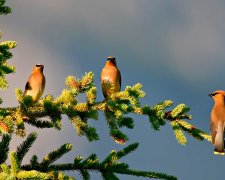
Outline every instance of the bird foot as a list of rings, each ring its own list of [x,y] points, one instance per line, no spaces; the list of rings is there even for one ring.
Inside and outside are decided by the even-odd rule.
[[[214,154],[217,155],[223,155],[221,156],[225,155],[225,153],[223,152],[214,151]]]

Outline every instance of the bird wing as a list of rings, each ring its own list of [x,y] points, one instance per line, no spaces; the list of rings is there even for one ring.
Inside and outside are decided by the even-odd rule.
[[[215,144],[215,139],[217,131],[215,130],[215,126],[212,120],[212,116],[211,118],[210,123],[210,132],[212,139],[212,143]]]
[[[121,78],[121,74],[118,68],[118,72],[119,80],[120,88],[118,89],[121,89],[121,85],[122,79]]]
[[[107,94],[103,89],[102,87],[102,89],[103,95],[105,99],[107,98]]]
[[[29,78],[25,86],[25,89],[24,94],[26,94],[28,90],[31,90],[32,88],[29,81],[30,81],[30,78]]]

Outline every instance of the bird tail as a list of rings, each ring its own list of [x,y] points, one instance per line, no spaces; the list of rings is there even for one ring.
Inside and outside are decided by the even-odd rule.
[[[224,123],[221,124],[221,122],[219,122],[217,131],[215,139],[215,145],[214,154],[225,155],[224,150]]]

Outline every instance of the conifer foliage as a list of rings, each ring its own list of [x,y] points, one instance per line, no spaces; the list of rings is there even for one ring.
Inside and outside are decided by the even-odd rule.
[[[175,176],[148,171],[142,171],[130,169],[128,164],[119,161],[122,157],[126,156],[137,149],[138,143],[131,144],[119,151],[112,150],[106,158],[102,161],[99,160],[96,154],[92,154],[85,159],[81,156],[74,157],[73,162],[62,164],[54,163],[60,158],[72,149],[72,144],[64,144],[57,149],[51,151],[40,161],[37,155],[33,155],[29,163],[24,164],[23,159],[37,138],[38,134],[34,132],[28,135],[26,133],[26,123],[38,128],[54,128],[59,131],[62,126],[62,115],[66,115],[71,124],[74,128],[77,135],[86,137],[88,141],[96,141],[100,138],[96,128],[89,125],[89,120],[99,120],[98,115],[99,111],[103,111],[106,117],[105,119],[109,129],[109,134],[116,143],[123,144],[129,141],[129,137],[121,130],[122,127],[133,129],[135,124],[133,118],[129,115],[136,114],[146,116],[149,121],[151,128],[158,132],[166,123],[170,124],[176,138],[180,144],[185,145],[187,142],[185,132],[189,135],[200,141],[205,139],[211,142],[211,137],[207,134],[192,125],[187,121],[191,119],[191,115],[187,114],[190,109],[184,104],[180,104],[174,107],[172,100],[166,100],[152,107],[145,105],[143,106],[140,101],[145,95],[140,83],[131,86],[127,86],[123,91],[113,94],[106,102],[96,102],[97,89],[94,83],[94,73],[88,72],[80,79],[73,76],[68,76],[65,83],[66,87],[59,96],[55,98],[51,95],[47,95],[36,103],[33,103],[30,96],[24,96],[20,89],[16,89],[16,95],[19,105],[16,107],[0,107],[0,133],[1,137],[0,148],[0,180],[11,179],[75,179],[75,177],[70,177],[66,175],[67,171],[77,171],[84,180],[91,179],[90,172],[97,172],[105,179],[115,180],[119,179],[116,174],[123,174],[142,177],[160,179],[176,179]],[[8,60],[13,57],[10,50],[16,47],[16,42],[12,41],[0,42],[0,88],[3,89],[7,88],[7,82],[5,78],[6,75],[15,71],[15,67],[8,64]],[[13,133],[25,139],[15,151],[9,151],[10,142]],[[5,5],[5,0],[0,0],[0,14],[3,15],[10,13],[11,9]],[[77,96],[81,93],[86,95],[86,102],[79,102]],[[50,120],[42,120],[47,117]]]

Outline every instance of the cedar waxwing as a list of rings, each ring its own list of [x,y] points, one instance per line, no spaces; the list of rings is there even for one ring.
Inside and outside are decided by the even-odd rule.
[[[225,116],[225,92],[221,90],[218,90],[208,95],[211,96],[213,98],[215,103],[211,113],[210,122],[210,132],[212,139],[212,143],[215,145],[214,154],[217,154],[224,155],[224,134]]]
[[[25,86],[24,95],[30,95],[32,97],[33,101],[33,102],[37,102],[40,98],[42,95],[45,88],[45,76],[43,74],[44,65],[43,65],[38,64],[33,67],[32,73],[29,78]]]
[[[106,100],[112,94],[116,92],[119,92],[121,88],[121,75],[119,69],[117,67],[116,61],[115,57],[111,56],[110,55],[107,59],[107,61],[103,69],[102,68],[101,77],[101,81],[102,91],[105,98]]]

